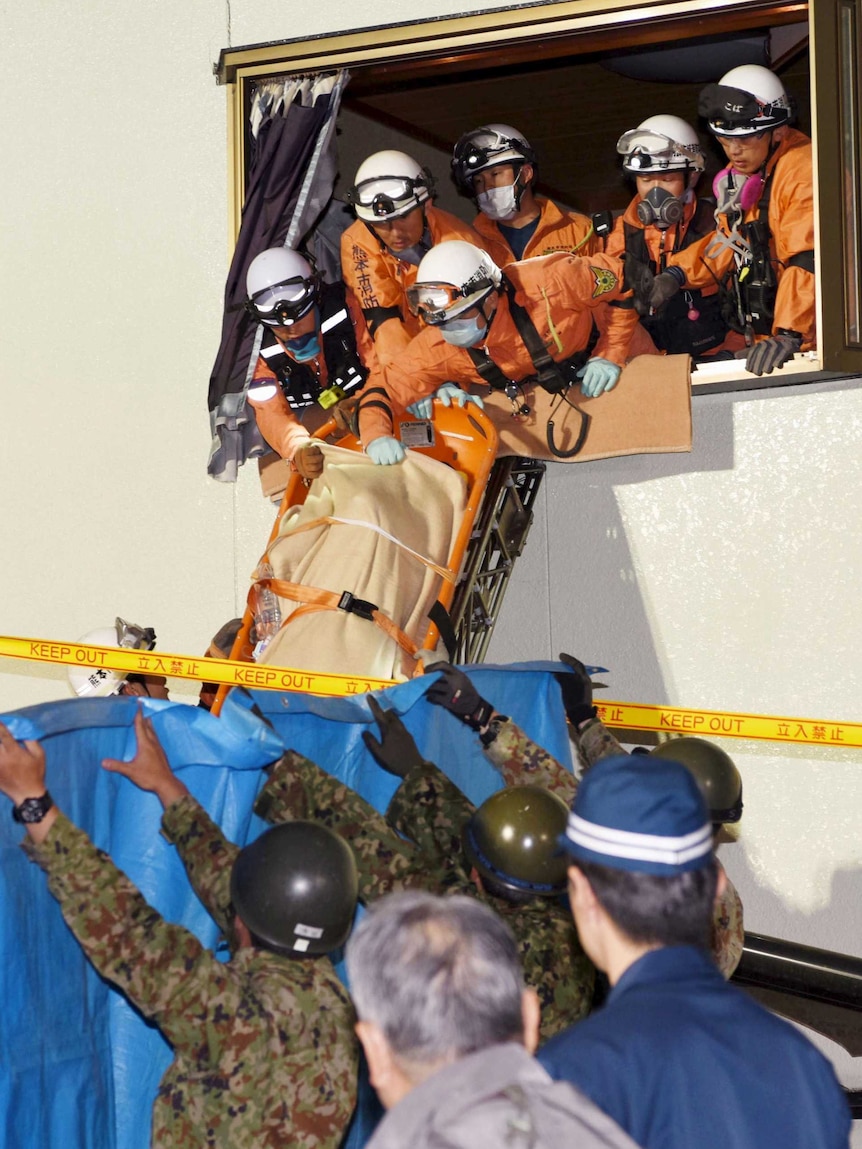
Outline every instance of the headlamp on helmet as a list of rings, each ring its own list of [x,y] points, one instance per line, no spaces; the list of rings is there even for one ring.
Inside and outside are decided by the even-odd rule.
[[[461,191],[470,196],[474,196],[473,175],[490,168],[510,163],[517,171],[525,163],[536,165],[535,153],[529,142],[513,128],[502,124],[493,124],[478,128],[464,134],[456,144],[451,163],[455,183]]]

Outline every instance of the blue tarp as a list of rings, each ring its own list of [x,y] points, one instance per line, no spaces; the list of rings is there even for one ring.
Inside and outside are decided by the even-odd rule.
[[[24,1149],[145,1149],[149,1144],[150,1112],[157,1085],[172,1056],[169,1046],[122,997],[95,974],[68,930],[39,870],[20,851],[21,830],[0,808],[0,995],[4,1015],[0,1033],[0,1127],[3,1145]],[[261,769],[289,748],[302,752],[351,786],[384,811],[398,782],[375,763],[361,739],[362,730],[377,732],[365,697],[327,699],[307,695],[233,692],[219,719],[188,705],[146,700],[142,703],[177,773],[232,841],[245,845],[265,828],[251,810],[262,781]],[[115,698],[48,703],[2,716],[16,738],[39,738],[46,749],[49,787],[57,805],[107,851],[164,917],[187,926],[208,946],[218,945],[216,928],[191,891],[176,851],[159,835],[161,804],[125,779],[100,769],[103,757],[130,758],[134,751],[133,719],[138,699]],[[482,753],[475,734],[423,697],[431,677],[394,687],[376,696],[399,713],[426,758],[436,762],[477,804],[500,787],[500,778]],[[563,763],[572,763],[559,689],[551,674],[559,663],[532,663],[506,667],[468,667],[477,689]],[[352,1132],[351,1144],[358,1147],[367,1133],[367,1119]],[[252,700],[273,726],[269,727],[250,711]]]

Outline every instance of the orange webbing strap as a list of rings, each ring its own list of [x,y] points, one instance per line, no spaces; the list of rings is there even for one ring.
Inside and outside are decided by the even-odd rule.
[[[450,583],[456,583],[456,574],[446,567],[438,564],[429,558],[414,550],[378,525],[364,520],[359,520],[329,516],[324,516],[291,529],[284,537],[289,537],[323,525],[343,525],[360,526],[374,531],[406,552]]]
[[[272,590],[276,595],[303,604],[282,625],[288,625],[292,618],[312,610],[334,610],[341,609],[373,622],[396,642],[398,646],[413,658],[417,656],[419,648],[397,625],[374,605],[355,597],[348,591],[340,593],[277,579],[265,579],[256,581],[249,593],[249,602],[257,587]]]

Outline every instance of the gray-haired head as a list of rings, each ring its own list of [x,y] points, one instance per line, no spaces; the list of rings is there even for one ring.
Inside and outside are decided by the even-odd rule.
[[[415,1069],[447,1063],[498,1043],[524,1040],[524,1025],[522,1015],[523,975],[516,942],[509,928],[492,910],[471,898],[456,896],[443,898],[420,892],[394,894],[373,904],[348,941],[346,958],[351,990],[359,1019],[378,1026],[400,1064]]]

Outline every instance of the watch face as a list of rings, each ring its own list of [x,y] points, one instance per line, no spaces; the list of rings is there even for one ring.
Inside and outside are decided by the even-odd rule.
[[[13,808],[12,813],[13,820],[25,824],[33,824],[41,822],[53,805],[53,801],[47,790],[43,796],[25,799],[19,806]]]

